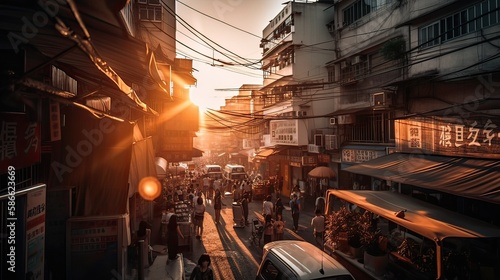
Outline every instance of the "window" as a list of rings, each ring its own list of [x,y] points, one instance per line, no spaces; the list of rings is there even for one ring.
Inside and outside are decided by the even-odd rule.
[[[162,20],[162,12],[161,7],[155,7],[143,6],[141,7],[140,8],[140,13],[139,15],[141,20],[158,21],[158,22]]]
[[[321,134],[315,134],[314,137],[314,144],[317,146],[323,147],[323,135]]]
[[[358,0],[343,10],[343,25],[346,26],[351,24],[360,19],[366,15],[377,9],[377,1],[375,0]]]
[[[281,279],[279,270],[269,261],[265,263],[263,268],[262,273],[265,279]]]
[[[356,115],[355,125],[349,126],[346,127],[346,139],[351,142],[380,143],[388,143],[395,138],[394,132],[393,121],[391,121],[394,117],[393,112],[383,112],[385,113],[367,114],[360,114]]]
[[[351,58],[340,63],[340,82],[343,84],[347,84],[358,81],[360,79],[369,74],[370,68],[369,60],[369,56],[365,55],[360,56],[352,57]]]
[[[139,16],[140,20],[152,21],[161,22],[162,20],[162,8],[160,0],[138,0],[138,4],[143,4],[139,6]]]
[[[421,27],[419,34],[419,42],[420,48],[426,48],[438,45],[458,37],[499,23],[500,12],[498,8],[500,5],[500,0],[485,0],[456,13],[445,17],[428,25]]]
[[[328,68],[327,66],[328,76],[328,82],[331,83],[336,81],[335,78],[335,67],[333,66],[329,66]]]

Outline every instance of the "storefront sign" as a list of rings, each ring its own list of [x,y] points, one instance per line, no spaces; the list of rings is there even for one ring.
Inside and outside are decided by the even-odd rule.
[[[302,165],[305,166],[316,166],[317,164],[317,157],[315,156],[303,156],[302,159]]]
[[[317,156],[319,164],[320,163],[329,163],[331,160],[331,156],[328,154],[318,154]]]
[[[272,145],[308,145],[307,130],[304,122],[297,120],[271,120],[270,123],[270,141]]]
[[[379,157],[385,155],[385,151],[373,150],[365,150],[349,149],[345,149],[343,150],[342,151],[342,156],[341,161],[347,163],[356,163],[368,161]]]
[[[46,188],[36,190],[27,193],[27,206],[26,229],[26,275],[33,275],[33,279],[44,279],[44,259],[45,253],[44,249],[45,241],[45,231],[46,227],[45,222],[46,214]]]
[[[30,122],[26,114],[16,113],[0,113],[0,166],[0,170],[7,170],[8,166],[13,166],[17,169],[35,164],[40,161],[41,145],[40,125],[36,122]]]
[[[111,216],[73,217],[68,220],[67,237],[67,271],[68,279],[91,279],[97,275],[101,276],[102,279],[113,279],[113,273],[118,273],[123,275],[125,263],[123,256],[123,239],[125,235],[124,231],[125,215]]]
[[[290,165],[296,167],[302,167],[302,158],[297,156],[290,156]]]
[[[163,154],[161,155],[169,162],[176,162],[191,161],[192,159],[192,152],[190,151],[183,151],[185,152],[177,151],[170,151]]]
[[[460,123],[453,119],[444,120],[428,119],[420,119],[418,120],[397,120],[396,123],[396,138],[401,140],[396,143],[402,152],[414,152],[415,149],[441,154],[467,155],[480,154],[500,154],[500,120],[486,119],[476,119],[466,120]]]
[[[307,149],[308,152],[311,153],[319,153],[320,151],[320,146],[319,146],[312,144],[308,144]]]

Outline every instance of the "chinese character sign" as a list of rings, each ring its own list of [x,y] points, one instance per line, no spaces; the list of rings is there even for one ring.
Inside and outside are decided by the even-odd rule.
[[[0,113],[0,170],[6,170],[9,165],[14,166],[17,168],[28,166],[40,161],[41,143],[40,125],[36,122],[30,122],[26,114],[14,113]]]
[[[291,120],[289,121],[279,121],[271,122],[271,142],[279,144],[298,144],[297,141],[298,139],[297,134],[298,134],[296,121]]]
[[[477,119],[465,120],[458,124],[455,120],[432,120],[428,119],[423,121],[409,120],[400,120],[396,121],[400,129],[397,137],[400,143],[396,143],[403,152],[412,152],[413,149],[419,149],[435,153],[459,155],[473,155],[475,154],[500,155],[500,130],[496,122],[500,122],[490,119]]]

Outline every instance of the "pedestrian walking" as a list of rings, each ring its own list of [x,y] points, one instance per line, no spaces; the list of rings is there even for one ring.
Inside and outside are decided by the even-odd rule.
[[[262,211],[264,218],[267,215],[272,215],[273,210],[274,206],[271,195],[267,195],[267,196],[264,202],[263,203],[263,211]]]
[[[237,182],[235,182],[232,187],[233,189],[233,201],[235,202],[239,202],[241,199],[241,191],[238,187],[238,186]]]
[[[245,225],[247,225],[249,224],[248,220],[249,210],[249,204],[248,206],[249,201],[249,197],[248,193],[245,193],[241,202],[243,212],[243,216],[245,221]]]
[[[285,221],[282,220],[282,215],[277,215],[277,218],[275,222],[274,223],[274,233],[275,235],[274,240],[283,240],[285,224]]]
[[[219,189],[215,190],[214,203],[215,221],[216,224],[219,224],[221,213],[220,215],[221,211],[222,205],[224,205],[222,201],[222,197],[221,193]]]
[[[272,216],[271,214],[267,214],[266,216],[265,214],[264,232],[263,231],[264,237],[264,245],[272,241],[274,233],[274,227],[273,223]]]
[[[213,280],[214,278],[213,271],[210,266],[211,264],[210,256],[206,253],[203,253],[198,260],[198,263],[191,273],[190,278],[190,280]]]
[[[201,241],[201,237],[203,233],[203,228],[204,214],[206,209],[204,204],[203,203],[203,199],[200,195],[197,199],[197,202],[194,208],[194,222],[196,238]]]
[[[315,213],[315,217],[313,217],[311,221],[311,225],[313,228],[313,232],[317,246],[322,249],[323,248],[324,238],[325,222],[325,218],[322,214],[321,210],[316,208]]]
[[[300,201],[297,197],[297,195],[295,192],[292,196],[292,198],[290,201],[290,206],[292,214],[293,222],[293,228],[295,232],[298,232],[299,227],[300,207]]]
[[[174,205],[170,205],[168,210],[169,214],[171,214],[168,220],[167,229],[167,242],[168,256],[167,263],[176,260],[178,257],[179,249],[178,251],[179,241],[179,235],[183,240],[184,237],[177,222],[177,215],[175,214]]]
[[[319,196],[316,198],[315,205],[316,209],[318,209],[323,213],[324,213],[325,207],[325,197],[321,196]]]
[[[275,210],[274,210],[276,217],[275,215],[275,220],[282,220],[282,214],[284,207],[281,197],[276,200],[275,206]]]

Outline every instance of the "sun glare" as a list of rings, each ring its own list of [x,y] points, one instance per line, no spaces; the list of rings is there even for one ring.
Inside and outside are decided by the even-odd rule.
[[[196,88],[190,88],[190,98],[191,102],[198,106],[200,113],[205,113],[208,109],[219,110],[221,106],[223,106],[227,97],[225,97],[209,90],[207,91]]]
[[[190,99],[195,105],[199,107],[200,114],[201,113],[203,113],[207,111],[207,104],[203,97],[200,93],[196,88],[191,88],[190,91]]]

